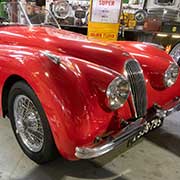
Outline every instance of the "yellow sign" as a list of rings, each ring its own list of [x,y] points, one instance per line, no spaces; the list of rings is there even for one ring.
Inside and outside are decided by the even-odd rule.
[[[109,41],[113,41],[117,40],[119,30],[120,22],[120,12],[122,3],[121,0],[91,0],[91,7],[89,20],[88,27],[88,38],[93,39],[100,39]]]

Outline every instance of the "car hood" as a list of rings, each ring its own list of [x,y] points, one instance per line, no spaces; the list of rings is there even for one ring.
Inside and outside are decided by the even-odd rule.
[[[136,42],[131,42],[123,41],[113,42],[109,43],[101,41],[92,41],[88,40],[86,36],[71,32],[57,29],[58,28],[40,27],[34,27],[18,26],[20,27],[12,26],[7,27],[0,28],[1,41],[6,44],[12,43],[16,45],[23,46],[28,46],[36,48],[43,50],[43,49],[61,53],[70,56],[74,57],[104,66],[122,73],[122,71],[126,60],[134,58],[141,62],[142,68],[155,72],[164,72],[167,68],[169,64],[172,59],[165,52],[150,45],[145,44]],[[161,64],[161,66],[158,65]]]

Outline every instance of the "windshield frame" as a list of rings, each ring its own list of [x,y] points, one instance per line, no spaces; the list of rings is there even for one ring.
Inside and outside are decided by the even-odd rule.
[[[23,13],[28,25],[32,27],[35,26],[40,25],[38,26],[43,26],[43,23],[39,24],[32,24],[26,12],[22,3],[23,2],[21,2],[18,0],[17,2],[19,5],[20,9],[22,12]],[[60,25],[52,13],[52,12],[46,9],[45,9],[51,16],[55,22],[56,24],[58,29],[61,29]],[[47,25],[49,26],[56,27],[52,25],[51,25]]]

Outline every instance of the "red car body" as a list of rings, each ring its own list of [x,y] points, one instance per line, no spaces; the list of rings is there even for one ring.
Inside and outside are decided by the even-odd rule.
[[[115,111],[108,109],[106,101],[106,91],[109,84],[112,80],[120,74],[124,74],[124,70],[125,62],[129,59],[136,59],[142,68],[146,84],[147,98],[147,109],[150,109],[155,103],[162,106],[169,102],[180,95],[180,76],[174,85],[168,88],[163,87],[163,75],[173,59],[163,51],[153,46],[137,42],[114,42],[109,43],[97,41],[89,41],[85,36],[54,28],[46,27],[8,26],[2,26],[0,29],[0,82],[1,106],[0,105],[1,115],[6,115],[7,111],[7,98],[10,87],[19,79],[24,79],[34,91],[41,103],[46,115],[58,150],[64,157],[70,160],[77,159],[75,152],[76,147],[91,147],[96,138],[112,132],[117,133],[121,131],[121,120],[126,121],[136,116],[135,115],[130,95],[124,106]],[[60,63],[56,64],[51,61],[40,53],[43,50],[48,50],[60,57]]]

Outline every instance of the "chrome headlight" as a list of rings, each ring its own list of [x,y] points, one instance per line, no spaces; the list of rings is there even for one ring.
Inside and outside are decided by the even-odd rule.
[[[129,85],[128,81],[125,77],[121,75],[121,76],[116,77],[109,85],[106,92],[106,95],[108,99],[108,104],[109,108],[115,110],[123,106],[127,99],[129,95]]]
[[[179,66],[175,63],[171,63],[165,73],[164,78],[164,85],[167,87],[169,87],[173,85],[176,81],[179,74]]]

